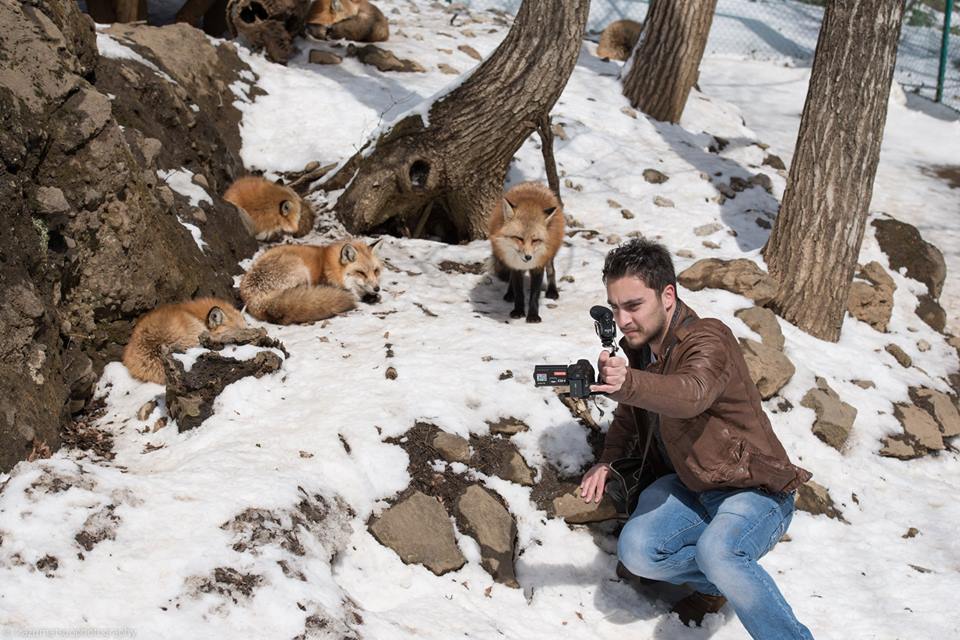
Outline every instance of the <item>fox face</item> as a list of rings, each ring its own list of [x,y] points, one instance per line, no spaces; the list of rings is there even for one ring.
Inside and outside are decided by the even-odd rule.
[[[529,270],[543,265],[553,255],[549,244],[549,235],[548,228],[557,211],[556,207],[541,208],[530,202],[518,209],[504,198],[501,205],[503,214],[503,224],[491,237],[496,253],[509,268],[517,270]]]
[[[368,246],[362,242],[349,242],[343,245],[340,255],[340,262],[343,268],[343,286],[354,293],[358,298],[366,302],[375,302],[379,300],[380,286],[381,263],[376,251],[382,241],[379,239]]]
[[[360,0],[316,0],[311,7],[307,20],[308,23],[313,25],[328,26],[344,20],[351,17],[358,15],[362,4]]]
[[[222,334],[231,329],[238,329],[246,327],[246,323],[241,312],[230,306],[212,306],[208,312],[205,320],[205,324],[208,332],[214,335]]]

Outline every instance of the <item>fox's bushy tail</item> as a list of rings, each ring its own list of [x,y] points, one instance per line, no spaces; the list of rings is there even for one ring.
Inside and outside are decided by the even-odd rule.
[[[275,293],[248,304],[246,309],[258,319],[278,324],[291,324],[311,322],[325,319],[353,309],[357,303],[353,293],[339,287],[326,285],[315,286],[303,285]]]

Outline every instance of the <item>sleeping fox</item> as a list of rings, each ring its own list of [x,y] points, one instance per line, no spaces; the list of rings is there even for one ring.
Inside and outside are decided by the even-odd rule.
[[[164,384],[166,380],[161,358],[164,349],[180,351],[199,345],[199,335],[207,330],[212,334],[219,334],[229,329],[244,328],[246,324],[242,314],[227,301],[215,298],[199,298],[185,302],[163,305],[140,317],[123,352],[122,361],[133,377],[139,380]]]
[[[240,293],[248,311],[258,319],[279,324],[305,323],[324,319],[354,308],[358,299],[373,301],[379,298],[381,262],[375,252],[381,240],[368,245],[358,240],[349,240],[323,246],[303,245],[286,245],[272,248],[258,258],[240,281]]]
[[[548,277],[546,297],[556,299],[560,296],[556,286],[553,260],[564,239],[564,215],[558,199],[549,187],[540,183],[529,182],[516,185],[509,190],[495,207],[489,222],[489,236],[492,247],[495,271],[501,279],[509,279],[509,287],[503,299],[514,302],[514,308],[510,315],[514,318],[524,317],[524,273],[530,273],[530,289],[526,317],[528,323],[540,322],[539,309],[539,297],[545,269]]]
[[[628,59],[639,38],[643,24],[635,21],[624,19],[612,22],[605,28],[601,34],[597,50],[597,56],[601,58],[624,61]]]
[[[332,40],[343,39],[361,42],[378,42],[388,40],[389,29],[387,20],[381,11],[366,0],[315,0],[311,7],[306,20],[306,32],[315,38]]]
[[[303,236],[312,229],[314,218],[312,208],[290,188],[256,176],[246,176],[235,181],[224,194],[224,199],[233,204],[248,216],[253,227],[252,232],[258,240],[271,240],[285,234]]]

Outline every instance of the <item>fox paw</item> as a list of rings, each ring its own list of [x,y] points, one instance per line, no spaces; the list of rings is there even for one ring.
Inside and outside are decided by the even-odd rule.
[[[510,313],[510,317],[516,319],[523,317],[524,317],[524,313],[523,310],[519,310],[515,309]]]
[[[541,319],[539,315],[528,315],[526,318],[526,322],[529,323],[540,323]]]
[[[548,288],[545,293],[545,297],[551,299],[559,299],[559,294],[558,289],[554,287],[555,288]]]

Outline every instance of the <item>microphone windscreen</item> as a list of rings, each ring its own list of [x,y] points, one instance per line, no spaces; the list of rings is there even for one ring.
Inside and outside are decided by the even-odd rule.
[[[612,312],[609,308],[599,305],[595,305],[590,310],[590,315],[595,321],[603,322],[611,320],[613,316]]]

